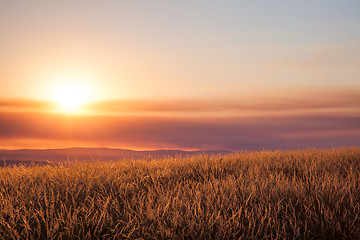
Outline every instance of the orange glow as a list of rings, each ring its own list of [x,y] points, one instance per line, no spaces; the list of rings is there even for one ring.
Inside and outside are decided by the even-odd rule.
[[[71,111],[67,110],[58,111],[55,106],[47,102],[18,100],[0,100],[0,149],[78,147],[106,147],[136,149],[226,149],[230,150],[268,148],[291,148],[314,147],[354,146],[359,144],[360,129],[359,122],[360,96],[358,92],[349,90],[343,92],[325,92],[314,94],[298,92],[291,97],[277,94],[277,97],[263,96],[255,99],[242,96],[237,99],[213,99],[203,100],[195,99],[164,101],[146,100],[123,100],[103,102],[94,101],[86,103]],[[85,89],[85,83],[79,91]]]
[[[75,113],[79,108],[82,105],[92,100],[89,88],[89,82],[87,79],[83,79],[79,77],[73,76],[69,76],[65,77],[60,77],[53,80],[55,84],[54,83],[51,99],[57,103],[61,106],[63,111]]]
[[[84,103],[88,101],[88,95],[85,90],[85,89],[77,85],[72,84],[68,84],[66,85],[61,86],[56,90],[55,95],[55,99],[61,106],[70,111],[74,110]]]

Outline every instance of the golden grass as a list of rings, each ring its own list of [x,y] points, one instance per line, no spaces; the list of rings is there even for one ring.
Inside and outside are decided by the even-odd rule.
[[[212,156],[204,155],[163,159],[110,162],[77,163],[54,166],[10,167],[0,169],[0,239],[134,239],[138,238],[149,239],[360,239],[360,148],[346,148],[346,149],[286,151],[264,151]]]

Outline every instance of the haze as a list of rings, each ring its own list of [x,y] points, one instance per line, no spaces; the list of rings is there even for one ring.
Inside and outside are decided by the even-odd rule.
[[[360,2],[355,0],[285,1],[59,1],[40,1],[1,1],[0,9],[0,148],[38,148],[83,146],[143,149],[175,148],[188,149],[228,149],[233,150],[271,148],[333,147],[360,145]],[[80,96],[86,91],[86,102],[82,99],[65,102],[72,111],[61,108],[61,103],[69,97],[65,94],[59,101],[54,97],[58,89],[69,83],[76,85]]]

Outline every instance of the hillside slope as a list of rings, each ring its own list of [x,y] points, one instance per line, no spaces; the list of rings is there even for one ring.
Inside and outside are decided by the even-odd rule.
[[[7,164],[8,165],[23,163],[29,166],[28,162],[35,163],[59,163],[77,160],[92,160],[96,159],[107,160],[120,160],[132,158],[132,159],[136,159],[148,157],[153,158],[158,158],[193,155],[205,153],[206,154],[231,153],[230,151],[220,150],[187,151],[181,150],[164,150],[142,151],[138,151],[125,149],[103,148],[82,148],[47,149],[32,149],[10,150],[0,150],[0,166]]]

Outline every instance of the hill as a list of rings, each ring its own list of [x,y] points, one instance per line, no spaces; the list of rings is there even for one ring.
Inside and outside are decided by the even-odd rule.
[[[179,150],[165,150],[143,151],[138,151],[125,149],[103,148],[63,148],[61,149],[32,149],[10,150],[0,150],[0,166],[6,165],[19,164],[24,163],[22,164],[28,165],[31,163],[49,164],[61,163],[66,161],[79,160],[95,160],[100,159],[104,161],[109,160],[121,160],[130,158],[135,159],[148,157],[153,158],[158,158],[204,154],[217,154],[230,153],[230,151],[220,150],[189,151]]]

